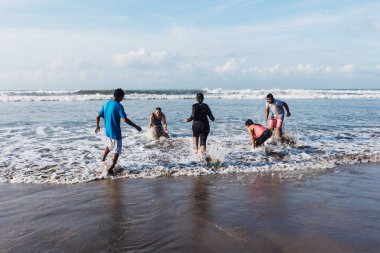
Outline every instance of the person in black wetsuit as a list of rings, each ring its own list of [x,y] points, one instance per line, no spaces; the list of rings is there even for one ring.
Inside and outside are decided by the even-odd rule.
[[[157,139],[161,136],[163,136],[167,138],[169,138],[169,136],[167,132],[167,128],[166,117],[164,113],[162,111],[160,107],[157,107],[155,111],[150,115],[149,128],[154,128],[154,138]]]
[[[192,105],[192,113],[191,117],[185,119],[185,122],[193,121],[193,125],[192,125],[194,145],[195,154],[199,153],[198,152],[198,144],[200,141],[201,154],[202,159],[206,150],[206,143],[207,139],[210,129],[208,118],[212,121],[216,120],[215,119],[208,105],[203,103],[204,97],[203,93],[198,93],[196,96],[197,103]]]

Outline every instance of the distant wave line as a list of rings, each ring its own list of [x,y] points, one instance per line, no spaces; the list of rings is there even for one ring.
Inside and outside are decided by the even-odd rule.
[[[211,99],[231,99],[239,100],[248,99],[259,100],[265,98],[267,93],[273,93],[276,98],[283,99],[371,99],[380,99],[380,90],[338,89],[325,90],[299,89],[288,89],[284,90],[278,89],[262,89],[258,90],[254,89],[225,89],[219,88],[215,89],[206,88],[202,89],[191,89],[183,90],[179,89],[167,90],[131,90],[125,89],[126,94],[125,99],[136,100],[159,100],[182,99],[193,99],[196,93],[202,92]],[[78,90],[74,91],[52,90],[40,90],[36,91],[32,90],[26,91],[0,91],[0,101],[4,102],[58,101],[81,101],[102,100],[111,98],[114,90]]]

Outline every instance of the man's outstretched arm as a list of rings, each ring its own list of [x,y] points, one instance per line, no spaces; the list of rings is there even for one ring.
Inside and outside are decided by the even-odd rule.
[[[124,118],[124,122],[133,127],[140,132],[142,130],[140,126],[137,125],[126,117]]]

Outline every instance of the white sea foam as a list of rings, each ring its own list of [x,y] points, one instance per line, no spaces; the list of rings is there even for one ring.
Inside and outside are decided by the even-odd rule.
[[[160,135],[160,133],[158,133],[154,125],[153,127],[152,127],[148,129],[147,130],[145,134],[148,139],[153,140],[165,141],[168,137],[167,133],[166,132],[162,133],[165,135]]]
[[[226,99],[241,100],[246,99],[261,100],[265,97],[267,93],[271,92],[282,99],[305,99],[309,100],[316,99],[338,99],[342,100],[351,99],[380,99],[380,90],[315,90],[293,89],[282,90],[276,89],[269,90],[265,89],[260,90],[250,89],[239,90],[223,89],[212,89],[206,88],[202,90],[206,95],[208,99]],[[108,99],[112,97],[112,91],[107,92],[105,91],[43,91],[0,91],[0,102],[30,102],[53,101],[60,101],[64,102],[73,101],[92,101]],[[130,100],[162,100],[185,99],[194,99],[194,94],[199,91],[194,90],[194,92],[177,90],[162,90],[160,91],[140,91],[126,94],[125,99]]]
[[[191,124],[184,124],[183,119],[191,108],[192,101],[171,100],[160,102],[160,106],[165,109],[171,136],[168,140],[153,140],[147,137],[145,127],[142,134],[123,123],[123,152],[118,163],[122,170],[116,177],[126,178],[172,176],[190,176],[216,174],[258,172],[298,174],[302,175],[333,168],[341,164],[380,162],[380,136],[378,114],[379,100],[341,101],[294,101],[290,104],[293,115],[285,120],[286,137],[284,143],[268,142],[265,150],[251,149],[249,137],[244,127],[244,121],[257,110],[263,112],[264,103],[250,103],[246,101],[216,100],[210,105],[217,120],[211,123],[211,131],[208,141],[206,161],[200,161],[199,156],[194,155],[191,131]],[[17,183],[47,183],[62,184],[87,182],[106,178],[99,160],[105,146],[104,134],[94,134],[95,117],[101,103],[95,102],[76,102],[60,103],[39,102],[23,104],[0,104],[1,109],[4,113],[0,115],[0,182]],[[148,124],[150,109],[157,107],[157,101],[148,100],[126,103],[127,112],[138,125]]]
[[[46,135],[45,128],[47,127],[37,127],[36,130],[36,134],[39,135]]]
[[[218,174],[245,172],[286,172],[320,170],[331,168],[341,164],[348,164],[362,162],[380,162],[380,146],[378,142],[367,138],[360,139],[360,135],[354,139],[339,140],[335,138],[328,139],[325,135],[320,135],[321,142],[308,141],[306,137],[302,141],[285,145],[268,144],[265,151],[255,150],[250,149],[249,141],[241,141],[248,139],[245,132],[229,140],[214,136],[210,136],[207,154],[207,162],[201,162],[193,154],[191,138],[185,136],[172,138],[162,141],[151,141],[143,134],[131,130],[127,132],[128,137],[124,139],[123,154],[119,161],[121,172],[115,177],[134,178],[142,177],[149,178],[165,176],[193,176],[220,173]],[[0,182],[19,183],[56,183],[60,184],[86,182],[105,178],[102,167],[99,162],[102,151],[105,146],[101,136],[93,135],[91,129],[72,129],[71,135],[63,134],[63,129],[52,128],[49,138],[36,132],[26,137],[22,134],[27,128],[15,128],[12,133],[2,132],[1,137],[8,136],[2,146],[2,155],[0,161]],[[310,135],[319,134],[311,132]]]
[[[37,94],[42,95],[53,95],[53,94],[57,95],[74,94],[79,92],[79,90],[74,90],[70,91],[64,90],[12,90],[14,91],[11,90],[7,91],[0,91],[0,93],[3,93],[11,95],[15,94],[22,95],[33,95]]]

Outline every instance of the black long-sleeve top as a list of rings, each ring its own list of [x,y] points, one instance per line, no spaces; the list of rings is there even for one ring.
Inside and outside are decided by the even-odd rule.
[[[195,121],[200,121],[208,124],[208,116],[212,122],[213,121],[216,120],[215,119],[208,105],[203,103],[197,103],[192,105],[192,114],[188,121],[190,121],[194,120]]]

